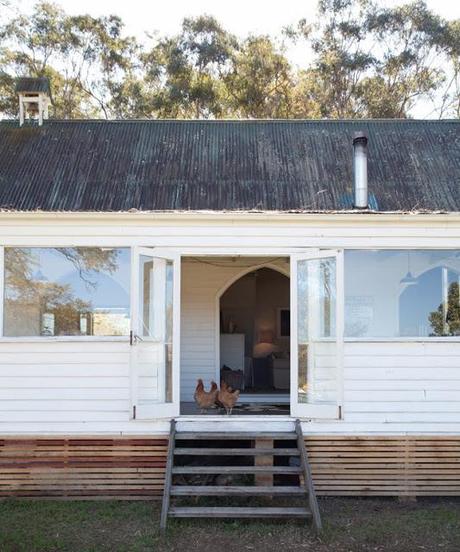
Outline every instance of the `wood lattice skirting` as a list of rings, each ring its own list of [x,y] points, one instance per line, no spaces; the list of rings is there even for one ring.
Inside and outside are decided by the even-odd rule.
[[[114,438],[92,437],[28,438],[0,438],[0,497],[43,497],[93,499],[145,499],[160,498],[163,488],[168,438],[161,436]],[[305,438],[317,494],[337,496],[460,496],[460,436],[310,436]]]

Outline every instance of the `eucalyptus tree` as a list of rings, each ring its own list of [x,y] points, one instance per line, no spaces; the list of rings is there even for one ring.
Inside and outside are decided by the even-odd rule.
[[[145,80],[147,96],[143,101],[144,109],[149,109],[151,116],[166,117],[175,117],[214,118],[228,115],[225,99],[224,78],[231,69],[235,50],[239,49],[237,39],[223,28],[214,17],[204,15],[196,18],[185,18],[180,32],[177,36],[161,38],[155,46],[142,57],[145,68]]]
[[[368,32],[376,39],[377,53],[373,75],[362,80],[359,92],[366,115],[372,117],[391,117],[398,118],[408,116],[418,99],[432,97],[441,86],[445,78],[445,71],[439,61],[442,54],[441,43],[446,31],[447,22],[428,9],[424,1],[417,1],[392,8],[373,8],[367,23]]]
[[[232,114],[237,117],[262,118],[289,118],[293,113],[292,105],[293,73],[291,66],[282,50],[267,36],[251,36],[242,42],[239,49],[235,53],[231,69],[224,78],[226,96]]]
[[[47,76],[51,79],[53,94],[54,117],[68,118],[100,116],[109,117],[113,108],[111,93],[133,68],[137,44],[133,38],[123,36],[123,24],[120,18],[113,16],[95,18],[87,15],[77,16],[68,15],[54,3],[40,2],[35,5],[32,15],[19,14],[3,25],[0,31],[0,62],[2,69],[0,88],[0,110],[13,115],[18,111],[14,93],[14,76]]]
[[[446,69],[439,60],[446,48],[446,33],[448,23],[428,9],[424,1],[418,0],[396,7],[386,8],[371,0],[320,0],[317,20],[313,22],[300,21],[296,27],[287,29],[287,34],[296,40],[304,39],[314,57],[309,66],[300,76],[298,92],[321,116],[334,118],[355,117],[407,117],[418,100],[434,98],[447,77]]]

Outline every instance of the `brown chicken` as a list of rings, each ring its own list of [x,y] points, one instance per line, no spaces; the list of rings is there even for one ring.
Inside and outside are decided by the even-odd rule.
[[[197,384],[194,395],[194,399],[203,414],[208,408],[215,408],[218,393],[218,389],[217,385],[213,380],[211,383],[211,387],[210,391],[205,391],[204,386],[202,379],[198,379]]]
[[[232,391],[231,386],[230,388],[223,380],[221,383],[221,387],[217,395],[217,401],[226,409],[227,415],[231,415],[233,409],[235,405],[239,398],[240,392],[239,390]]]

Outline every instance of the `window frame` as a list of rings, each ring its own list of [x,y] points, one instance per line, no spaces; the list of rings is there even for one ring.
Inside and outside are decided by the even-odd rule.
[[[343,335],[343,343],[432,343],[441,342],[453,343],[460,342],[460,336],[435,336],[431,337],[427,336],[411,337],[347,337]],[[456,247],[434,247],[424,246],[410,247],[406,246],[390,247],[381,246],[381,247],[370,246],[366,247],[358,247],[349,246],[341,248],[344,254],[344,275],[346,276],[345,261],[346,251],[411,251],[449,251],[456,250],[460,251],[460,246]],[[343,296],[343,308],[345,317],[345,287],[344,285]]]
[[[129,333],[123,336],[91,336],[87,335],[73,336],[4,336],[4,314],[5,292],[5,248],[12,248],[25,249],[34,248],[53,249],[57,247],[84,247],[91,248],[106,247],[122,249],[128,249],[130,253],[130,260],[134,247],[129,245],[105,244],[97,245],[89,245],[85,244],[81,245],[69,244],[50,245],[38,244],[29,245],[21,244],[0,245],[0,343],[34,343],[57,342],[130,342],[130,337]],[[133,314],[133,310],[131,292],[131,287],[129,294],[130,301],[129,310],[131,321]],[[132,278],[131,269],[130,267],[130,279]]]

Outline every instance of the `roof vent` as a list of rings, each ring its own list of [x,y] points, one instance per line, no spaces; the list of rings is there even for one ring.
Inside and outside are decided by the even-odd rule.
[[[362,131],[354,133],[353,144],[353,172],[354,194],[354,208],[366,209],[369,207],[368,198],[368,184],[367,161],[367,146],[368,140],[366,134]]]
[[[19,97],[19,104],[20,126],[24,124],[26,118],[29,117],[37,118],[40,126],[43,124],[43,120],[48,118],[48,109],[51,102],[50,84],[48,78],[44,77],[35,78],[23,77],[16,80],[16,91]]]

